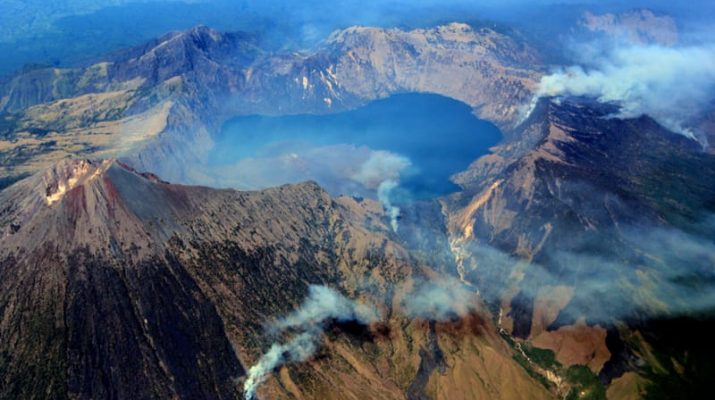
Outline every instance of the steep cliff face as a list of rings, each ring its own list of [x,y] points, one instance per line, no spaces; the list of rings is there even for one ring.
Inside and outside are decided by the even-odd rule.
[[[476,296],[464,299],[474,311],[444,323],[407,319],[400,306],[414,284],[439,277],[426,257],[414,257],[392,237],[378,205],[349,198],[333,199],[315,184],[309,183],[254,192],[239,192],[168,184],[151,174],[140,174],[118,162],[65,161],[8,188],[0,193],[1,268],[0,313],[2,398],[30,397],[45,398],[240,398],[245,371],[276,338],[265,333],[263,324],[292,310],[305,298],[309,284],[323,284],[377,305],[386,319],[375,326],[330,325],[320,339],[324,347],[310,362],[281,368],[275,378],[259,389],[261,395],[283,398],[404,398],[408,392],[416,399],[428,393],[436,398],[450,398],[462,384],[501,398],[520,398],[523,389],[534,398],[549,398],[551,394],[511,359],[512,350],[497,332]]]
[[[539,66],[538,56],[532,49],[515,39],[486,28],[477,29],[465,24],[453,23],[431,29],[423,29],[405,32],[395,29],[388,30],[357,27],[335,33],[328,41],[327,46],[337,59],[334,66],[329,67],[330,71],[347,90],[364,98],[384,97],[396,92],[422,92],[437,93],[454,98],[472,106],[480,117],[494,122],[502,126],[510,126],[519,119],[519,107],[528,101],[539,75],[533,70]]]
[[[518,39],[489,29],[454,23],[433,28],[409,31],[356,27],[337,32],[318,47],[302,53],[270,54],[256,47],[252,38],[245,35],[221,33],[203,26],[172,34],[114,56],[104,62],[78,69],[42,69],[19,75],[4,85],[0,99],[0,157],[3,176],[9,176],[36,171],[70,154],[90,157],[131,154],[129,161],[141,170],[152,170],[174,180],[192,181],[183,166],[204,160],[211,143],[210,137],[228,117],[249,114],[279,115],[301,113],[328,113],[354,108],[372,100],[403,92],[429,92],[455,98],[473,107],[476,114],[503,127],[513,127],[520,117],[520,106],[529,101],[538,77],[538,55]]]

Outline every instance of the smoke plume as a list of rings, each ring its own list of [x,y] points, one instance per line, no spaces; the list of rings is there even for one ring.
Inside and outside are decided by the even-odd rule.
[[[400,211],[392,199],[394,190],[399,186],[400,177],[413,165],[408,158],[388,151],[371,149],[367,147],[344,144],[339,145],[321,146],[306,148],[281,148],[263,157],[243,159],[229,166],[212,167],[208,174],[198,177],[201,182],[207,182],[215,186],[226,186],[244,189],[257,189],[308,180],[314,180],[333,194],[346,194],[364,196],[377,196],[390,219],[390,224],[393,230],[397,230]]]
[[[391,180],[387,180],[380,183],[377,190],[378,198],[383,205],[390,219],[390,225],[393,231],[396,232],[398,228],[398,219],[400,212],[400,208],[393,205],[390,199],[390,194],[398,185],[397,181]]]
[[[347,298],[333,289],[324,286],[312,285],[309,288],[309,295],[300,308],[292,313],[277,321],[273,324],[271,328],[280,331],[297,328],[302,329],[308,329],[311,327],[318,326],[325,321],[332,320],[336,320],[341,322],[350,321],[355,321],[366,325],[379,319],[378,315],[374,309],[364,304],[357,303]]]
[[[466,278],[481,288],[480,296],[488,302],[499,302],[505,293],[515,293],[515,289],[533,300],[541,295],[544,287],[567,286],[574,288],[574,294],[564,313],[573,320],[585,317],[589,322],[609,324],[615,321],[636,318],[656,318],[698,314],[715,309],[715,243],[712,239],[715,224],[712,218],[703,221],[700,234],[672,228],[622,226],[616,231],[610,231],[603,236],[617,237],[623,248],[610,250],[607,245],[587,241],[579,245],[577,241],[548,252],[545,263],[528,262],[484,244],[474,243],[468,248],[475,262],[474,269],[466,270]],[[445,304],[455,303],[464,294],[457,294],[456,286],[445,286],[456,293],[446,293],[440,288],[428,292],[430,301],[441,298]],[[412,309],[435,313],[440,309],[418,299]]]
[[[255,398],[257,388],[265,381],[273,370],[287,363],[297,363],[306,361],[318,350],[321,334],[327,321],[337,321],[341,322],[354,321],[366,325],[379,321],[380,317],[375,308],[349,299],[333,289],[318,285],[310,285],[308,296],[301,306],[293,312],[271,323],[267,328],[268,332],[277,336],[290,332],[294,335],[287,341],[273,343],[269,349],[248,372],[248,376],[243,385],[245,400],[251,400]],[[403,311],[408,318],[422,318],[434,320],[445,320],[464,315],[474,310],[477,303],[476,293],[454,278],[442,277],[432,281],[418,281],[407,294],[402,303]]]
[[[603,102],[613,102],[621,105],[621,117],[631,117],[648,114],[670,129],[694,138],[698,133],[692,132],[687,125],[688,120],[703,110],[703,106],[715,97],[715,45],[704,45],[685,47],[678,47],[626,45],[608,46],[604,49],[597,45],[584,54],[591,54],[590,60],[578,65],[558,69],[541,79],[535,99],[544,96],[592,96]]]
[[[365,163],[363,163],[359,170],[353,177],[353,179],[368,188],[376,188],[378,197],[389,217],[391,228],[396,232],[398,228],[398,219],[400,212],[399,207],[395,206],[391,198],[391,194],[399,184],[399,178],[402,171],[411,166],[409,159],[396,154],[384,151],[375,151]]]
[[[303,362],[310,358],[317,348],[317,339],[318,333],[313,331],[309,331],[297,335],[285,344],[278,343],[274,343],[268,351],[260,359],[256,365],[252,366],[249,370],[248,377],[244,384],[244,399],[249,400],[254,399],[256,390],[259,385],[264,382],[268,374],[274,369],[288,362]]]
[[[379,316],[375,309],[363,304],[356,303],[330,288],[317,285],[310,285],[308,297],[299,309],[269,326],[269,331],[277,335],[289,331],[298,331],[291,339],[284,343],[276,342],[270,348],[248,372],[248,376],[243,386],[245,400],[254,400],[258,386],[266,380],[270,372],[286,363],[307,361],[317,350],[324,324],[329,320],[346,321],[354,321],[366,325],[378,320]]]
[[[442,277],[437,280],[418,282],[402,303],[405,314],[410,318],[423,318],[433,320],[447,320],[456,317],[464,316],[469,313],[475,310],[477,293],[469,289],[465,284],[454,278],[448,277]]]

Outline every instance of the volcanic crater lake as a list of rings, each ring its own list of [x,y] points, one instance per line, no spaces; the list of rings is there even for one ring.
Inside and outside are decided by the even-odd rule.
[[[371,102],[359,109],[331,114],[313,115],[263,116],[257,115],[236,117],[228,121],[214,137],[215,145],[209,157],[211,165],[228,165],[243,159],[261,157],[268,148],[276,149],[276,144],[283,144],[285,148],[349,144],[366,146],[374,150],[386,150],[409,158],[412,164],[411,173],[401,179],[400,186],[418,198],[432,197],[454,192],[459,188],[449,180],[450,176],[467,168],[473,161],[489,152],[489,148],[501,140],[501,132],[493,123],[476,118],[469,106],[452,99],[432,94],[402,94]]]

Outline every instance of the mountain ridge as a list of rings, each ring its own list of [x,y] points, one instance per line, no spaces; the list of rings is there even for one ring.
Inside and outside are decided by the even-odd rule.
[[[288,396],[295,378],[314,382],[301,388],[303,397],[338,398],[348,395],[402,399],[409,386],[417,394],[428,385],[427,376],[404,374],[404,370],[415,371],[444,347],[467,341],[468,347],[445,357],[453,360],[474,359],[476,348],[487,352],[515,382],[509,386],[485,369],[484,361],[475,360],[469,368],[479,368],[478,375],[468,378],[453,374],[459,370],[443,369],[446,379],[442,391],[467,380],[475,389],[509,398],[520,398],[514,387],[528,387],[534,398],[549,398],[548,393],[510,358],[510,350],[480,312],[436,323],[406,319],[400,305],[414,284],[438,278],[429,260],[411,256],[406,248],[394,239],[380,207],[373,201],[331,197],[313,182],[257,191],[243,192],[168,184],[152,175],[138,173],[116,161],[66,160],[0,192],[2,203],[7,205],[0,215],[0,264],[0,306],[2,341],[0,371],[5,383],[0,396],[32,396],[57,398],[107,396],[205,398],[241,398],[240,382],[249,364],[273,338],[264,332],[264,323],[299,304],[309,284],[327,284],[354,298],[374,301],[389,317],[383,324],[358,329],[332,324],[320,341],[337,353],[321,355],[307,365],[290,365],[261,389],[281,397]],[[394,354],[394,364],[374,363],[375,354]],[[334,383],[336,379],[347,383],[336,392]],[[34,310],[32,320],[25,319],[27,310]],[[36,333],[29,337],[22,336],[28,329]],[[369,276],[369,289],[362,287]]]
[[[122,157],[139,169],[153,171],[170,180],[194,183],[200,181],[179,159],[198,166],[203,162],[212,143],[210,137],[228,117],[239,115],[268,114],[330,113],[354,108],[372,100],[405,91],[437,93],[466,102],[480,116],[503,126],[515,124],[522,103],[528,102],[539,73],[529,66],[538,61],[537,53],[516,39],[486,28],[473,28],[465,24],[454,23],[435,28],[406,31],[378,28],[350,28],[334,34],[320,46],[305,53],[270,53],[260,50],[247,35],[220,33],[205,26],[171,34],[102,63],[78,69],[41,69],[18,75],[5,86],[0,102],[4,120],[0,154],[4,160],[2,174],[10,176],[33,172],[64,157],[66,148],[75,148],[80,155],[90,158]],[[26,154],[26,160],[15,153]]]

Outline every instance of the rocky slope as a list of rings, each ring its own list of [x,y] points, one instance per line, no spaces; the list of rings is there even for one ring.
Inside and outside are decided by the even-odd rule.
[[[377,304],[385,320],[369,326],[331,323],[320,337],[321,349],[308,363],[282,366],[258,393],[273,398],[525,398],[549,398],[580,392],[629,397],[667,376],[669,389],[679,391],[678,368],[687,368],[690,380],[707,372],[706,350],[695,360],[673,340],[671,321],[654,324],[636,315],[618,315],[625,324],[583,313],[583,285],[593,270],[571,270],[558,263],[556,250],[583,250],[583,240],[594,240],[586,250],[616,253],[644,271],[654,266],[634,258],[622,228],[643,223],[691,229],[693,219],[713,204],[712,159],[693,142],[665,130],[647,117],[632,120],[604,119],[614,109],[582,99],[555,102],[545,99],[519,129],[524,140],[505,143],[457,178],[465,191],[443,201],[445,215],[428,204],[404,211],[399,237],[390,232],[380,206],[368,200],[334,199],[311,182],[251,193],[167,184],[152,174],[141,174],[118,162],[64,161],[0,192],[1,271],[0,304],[2,342],[0,372],[4,384],[0,397],[239,398],[246,371],[272,343],[262,324],[295,308],[306,295],[308,284],[327,284],[356,299]],[[421,281],[437,281],[453,273],[481,290],[459,299],[468,310],[457,317],[431,319],[408,317],[403,305]]]
[[[712,214],[715,197],[715,159],[696,142],[668,131],[646,116],[634,119],[604,118],[616,108],[584,99],[543,100],[519,129],[522,140],[504,143],[455,178],[465,190],[446,200],[453,250],[460,256],[458,268],[462,277],[478,286],[500,316],[499,325],[535,347],[551,350],[561,366],[586,365],[606,383],[630,369],[642,372],[642,365],[649,362],[644,343],[627,332],[626,326],[658,336],[644,321],[680,314],[679,301],[689,305],[683,309],[692,311],[699,301],[689,297],[695,289],[685,282],[692,278],[707,286],[712,280],[710,226],[702,221]],[[620,340],[628,341],[632,351],[625,356],[618,344]],[[700,257],[689,242],[704,246]],[[700,340],[700,332],[691,332],[694,341]]]
[[[258,392],[270,398],[456,398],[479,394],[502,398],[550,398],[551,394],[512,359],[513,350],[496,331],[477,297],[463,299],[472,311],[444,322],[406,318],[400,305],[416,281],[437,278],[436,270],[448,268],[433,259],[413,255],[390,234],[378,205],[346,198],[333,199],[312,182],[251,193],[167,184],[151,174],[140,174],[117,162],[64,161],[0,192],[0,278],[0,398],[239,398],[246,370],[275,339],[264,332],[264,323],[292,311],[305,297],[308,284],[326,284],[351,297],[376,304],[385,317],[384,322],[368,326],[331,324],[321,336],[322,350],[310,362],[281,368]]]
[[[494,148],[494,153],[480,158],[465,171],[454,177],[465,191],[455,195],[450,204],[461,210],[455,213],[451,224],[454,233],[460,233],[465,239],[482,236],[488,231],[490,241],[504,245],[524,257],[533,259],[546,249],[550,240],[562,241],[576,229],[584,233],[606,230],[620,224],[634,224],[645,221],[662,226],[685,226],[711,207],[715,192],[710,178],[714,160],[698,143],[684,136],[669,131],[647,116],[633,119],[607,118],[617,107],[577,98],[560,100],[543,99],[529,118],[513,135],[521,139],[508,141]],[[560,227],[544,228],[554,220],[568,226],[567,235],[555,231]]]

